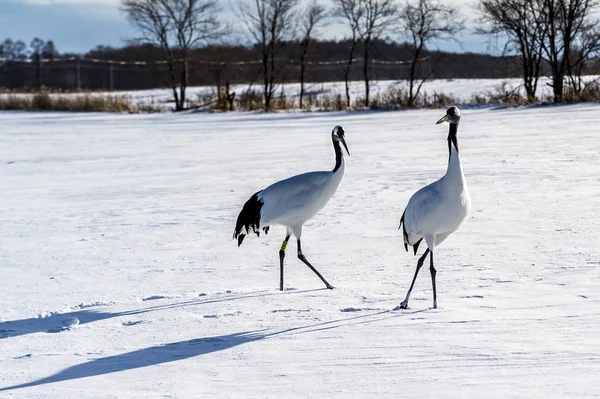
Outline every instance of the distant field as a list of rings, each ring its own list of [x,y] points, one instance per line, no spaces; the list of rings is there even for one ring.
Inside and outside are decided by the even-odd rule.
[[[524,91],[521,87],[521,79],[469,79],[435,80],[429,81],[424,84],[422,91],[428,96],[444,94],[456,100],[456,104],[471,104],[476,96],[488,100],[506,91],[514,91],[524,95]],[[123,98],[142,109],[165,110],[171,108],[172,94],[170,89],[154,89],[150,90],[83,93],[65,95],[68,96],[82,96],[86,95],[97,96],[115,96]],[[340,94],[345,102],[345,89],[344,82],[330,82],[328,83],[310,83],[306,85],[307,96],[332,98]],[[214,86],[188,87],[187,97],[196,105],[200,105],[210,102],[216,91]],[[389,91],[408,87],[405,81],[373,81],[371,88],[371,97],[375,98],[378,94],[384,94]],[[297,104],[300,88],[299,84],[286,84],[277,88],[276,97],[283,95]],[[364,96],[364,82],[351,82],[351,96],[353,101]],[[552,95],[548,78],[542,78],[539,83],[538,97],[544,98]],[[250,87],[246,84],[241,85],[232,85],[231,90],[239,97]],[[262,89],[260,85],[255,85],[251,88],[260,93]],[[32,96],[31,94],[17,94],[17,96],[25,97]],[[9,94],[0,94],[0,98],[6,98]],[[63,94],[51,94],[51,96],[66,96]],[[597,77],[588,77],[589,80]]]

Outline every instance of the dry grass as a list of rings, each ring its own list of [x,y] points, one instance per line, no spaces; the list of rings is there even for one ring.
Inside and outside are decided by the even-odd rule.
[[[593,102],[600,101],[600,80],[593,80],[595,81],[588,82],[581,91],[577,91],[570,87],[565,89],[563,96],[563,102],[568,103]]]
[[[524,104],[528,102],[526,98],[520,94],[520,87],[511,87],[507,82],[503,82],[498,85],[494,87],[494,89],[487,92],[485,96],[488,99],[487,102],[493,104],[498,104],[515,105]]]
[[[125,112],[132,113],[139,112],[139,108],[124,96],[96,95],[89,93],[84,93],[75,95],[63,94],[51,94],[47,91],[41,91],[33,94],[17,94],[13,93],[0,96],[0,110],[50,111],[89,112]]]
[[[41,91],[33,92],[16,92],[0,89],[0,110],[52,111],[136,113],[143,112],[162,112],[166,109],[163,103],[136,103],[125,95],[113,95],[109,93],[51,91],[43,87]],[[424,93],[418,97],[412,107],[408,106],[406,87],[399,85],[373,95],[369,109],[384,110],[391,110],[411,108],[438,108],[456,104],[466,104],[445,93]],[[355,97],[349,108],[343,94],[330,94],[322,91],[306,93],[303,109],[317,111],[336,111],[365,109],[364,98]],[[519,87],[513,87],[506,82],[502,83],[485,93],[474,94],[468,103],[473,105],[490,104],[519,105],[529,103],[520,93]],[[232,103],[234,111],[260,111],[264,109],[262,91],[249,89],[236,96]],[[596,80],[586,84],[583,90],[578,92],[567,87],[564,96],[564,103],[600,101],[600,81]],[[196,96],[188,102],[189,107],[208,110],[228,111],[231,107],[223,94],[221,102],[217,100],[216,92]],[[283,92],[273,98],[271,111],[299,109],[297,96],[286,96]],[[550,97],[541,100],[551,101]]]
[[[314,107],[319,110],[326,111],[342,111],[347,109],[347,105],[345,100],[342,96],[342,94],[338,94],[334,95],[323,95],[315,98]]]
[[[401,109],[406,108],[406,91],[402,88],[394,87],[390,87],[388,90],[382,93],[379,93],[372,97],[370,103],[371,103],[370,108],[373,109],[385,109],[389,110],[396,109]],[[354,106],[356,108],[360,107],[364,107],[364,99],[360,98],[355,101]]]
[[[263,102],[263,98],[262,93],[255,90],[245,90],[240,96],[236,97],[235,104],[235,109],[246,111],[255,111],[264,109]]]

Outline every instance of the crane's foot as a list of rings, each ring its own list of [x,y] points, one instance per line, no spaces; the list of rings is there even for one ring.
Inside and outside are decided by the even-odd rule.
[[[397,310],[408,309],[408,301],[406,300],[404,300],[400,305],[393,309],[396,311]]]
[[[334,286],[330,285],[332,284],[326,283],[326,288],[331,290],[334,289]]]

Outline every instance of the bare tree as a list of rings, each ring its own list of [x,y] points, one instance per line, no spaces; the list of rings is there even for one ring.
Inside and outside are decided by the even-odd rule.
[[[346,95],[348,107],[350,106],[349,83],[348,84],[351,67],[355,59],[354,53],[360,40],[363,44],[363,75],[365,83],[365,106],[368,107],[370,102],[369,69],[369,57],[373,41],[377,40],[392,24],[396,7],[393,0],[334,0],[335,8],[334,14],[343,19],[347,23],[351,33],[351,45],[349,51],[349,57],[345,72]]]
[[[294,29],[294,16],[293,12],[297,6],[299,0],[248,0],[251,4],[247,2],[240,2],[236,11],[238,18],[244,23],[247,32],[261,51],[261,55],[263,79],[263,87],[264,107],[265,111],[271,110],[273,97],[276,87],[278,76],[282,69],[283,65],[278,56],[286,41],[292,38]]]
[[[51,61],[56,57],[60,54],[59,53],[53,41],[49,39],[45,44],[42,50],[42,54],[43,58],[49,59]]]
[[[581,93],[585,86],[582,76],[584,70],[594,58],[598,56],[598,52],[600,52],[600,31],[597,26],[583,33],[578,39],[569,56],[569,62],[568,77],[571,88],[577,94]]]
[[[36,85],[39,90],[42,85],[42,75],[43,57],[42,53],[45,44],[44,41],[37,37],[35,37],[30,44],[32,50],[31,55],[31,60],[36,66]]]
[[[370,103],[369,99],[370,95],[369,76],[369,57],[372,43],[380,37],[391,25],[394,20],[396,8],[392,0],[360,0],[363,9],[362,18],[359,18],[358,29],[359,34],[364,46],[363,69],[363,73],[365,84],[365,107],[369,107]]]
[[[600,49],[600,20],[594,16],[599,10],[600,4],[599,0],[479,0],[478,9],[482,15],[482,21],[489,25],[480,29],[483,33],[494,34],[503,33],[509,36],[509,45],[514,45],[520,56],[523,69],[524,85],[529,100],[534,98],[542,62],[546,61],[551,71],[554,102],[562,102],[565,82],[567,78],[575,93],[583,89],[581,74],[587,60]]]
[[[536,14],[535,0],[480,0],[476,7],[480,14],[480,22],[483,26],[477,29],[477,33],[497,36],[504,35],[508,38],[504,51],[516,50],[521,60],[523,83],[528,101],[533,101],[536,97],[536,92],[542,64],[542,48],[541,44],[545,39],[545,30],[539,26]]]
[[[431,72],[425,74],[422,70],[422,56],[428,44],[435,40],[452,40],[458,32],[464,28],[464,22],[460,19],[456,8],[444,5],[434,0],[414,0],[407,1],[400,11],[401,30],[403,34],[409,37],[413,50],[409,73],[409,89],[407,105],[413,107],[420,93],[422,86],[431,76]]]
[[[186,93],[188,82],[188,63],[191,51],[198,46],[221,36],[225,33],[225,27],[218,18],[219,8],[217,0],[122,0],[122,8],[131,24],[137,28],[142,36],[139,41],[153,44],[160,47],[169,72],[170,82],[176,109],[178,111],[185,109]]]
[[[600,5],[599,0],[535,0],[536,14],[538,25],[544,27],[545,39],[541,41],[544,58],[548,63],[551,69],[553,94],[555,103],[563,102],[564,85],[565,77],[574,73],[589,56],[600,48],[600,21],[594,16],[599,11]]]
[[[44,41],[37,37],[35,37],[30,44],[30,48],[32,49],[31,56],[31,60],[35,61],[40,58],[41,58],[43,49],[45,44]]]
[[[16,41],[16,42],[9,38],[4,40],[4,42],[0,43],[0,57],[4,58],[5,61],[24,61],[27,57],[26,44],[20,40]]]
[[[315,34],[315,30],[324,22],[327,16],[326,9],[315,0],[312,0],[306,8],[302,16],[300,27],[300,34],[301,38],[300,45],[301,49],[300,60],[300,90],[299,105],[301,109],[303,107],[304,87],[306,68],[306,63],[309,46]]]
[[[359,22],[364,12],[364,8],[361,0],[334,0],[334,15],[344,20],[348,25],[351,35],[351,42],[348,54],[348,61],[345,68],[344,78],[347,106],[350,107],[351,103],[349,84],[349,78],[352,65],[354,61],[354,54],[356,50],[358,42],[360,38],[359,31]]]

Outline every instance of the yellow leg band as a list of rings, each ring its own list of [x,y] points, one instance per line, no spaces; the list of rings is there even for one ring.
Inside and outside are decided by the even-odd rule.
[[[286,249],[288,244],[288,241],[284,241],[282,244],[282,245],[280,250],[285,252]]]

